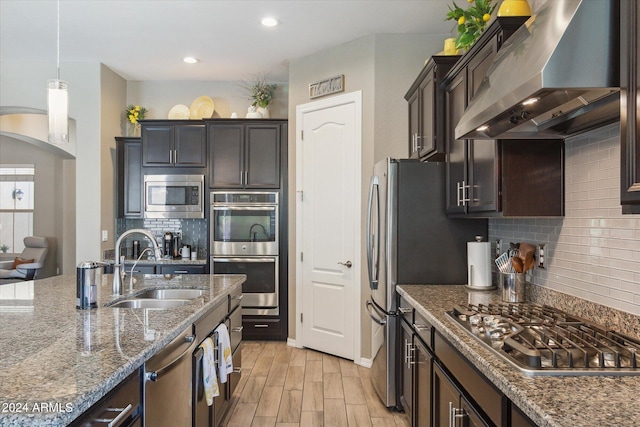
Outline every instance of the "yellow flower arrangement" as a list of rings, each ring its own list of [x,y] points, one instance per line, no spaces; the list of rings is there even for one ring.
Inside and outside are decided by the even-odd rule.
[[[125,114],[128,121],[133,124],[137,124],[139,120],[144,120],[148,110],[145,108],[138,105],[129,105],[125,111]]]

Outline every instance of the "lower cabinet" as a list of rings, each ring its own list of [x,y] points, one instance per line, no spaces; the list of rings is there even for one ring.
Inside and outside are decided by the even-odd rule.
[[[473,427],[477,426],[500,427],[532,427],[536,425],[461,354],[430,324],[422,313],[401,296],[397,295],[400,318],[398,333],[401,338],[396,354],[400,361],[397,373],[401,382],[398,389],[400,404],[409,418],[411,426],[422,427]]]
[[[141,371],[139,368],[104,397],[77,419],[69,425],[73,427],[86,427],[100,425],[116,425],[122,427],[133,427],[142,425],[141,420],[142,409],[141,402]]]
[[[286,328],[281,318],[276,316],[256,316],[244,315],[242,320],[243,326],[243,339],[248,340],[286,340]]]
[[[414,349],[413,360],[414,366],[414,385],[413,426],[429,426],[431,421],[432,411],[432,393],[433,357],[431,353],[421,339],[414,335]]]
[[[459,426],[472,427],[489,426],[493,425],[484,421],[478,414],[471,403],[464,397],[456,386],[439,365],[436,362],[433,369],[433,403],[434,421],[433,425],[439,427],[455,427]]]

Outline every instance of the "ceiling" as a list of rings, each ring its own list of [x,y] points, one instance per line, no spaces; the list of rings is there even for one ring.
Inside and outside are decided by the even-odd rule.
[[[355,1],[329,0],[270,1],[154,0],[60,0],[60,50],[61,76],[64,80],[64,62],[80,62],[103,63],[126,80],[240,81],[264,72],[270,81],[287,81],[289,61],[372,34],[414,33],[450,34],[455,24],[444,20],[450,0],[403,1],[399,0]],[[0,62],[32,62],[50,65],[56,62],[56,0],[0,0]],[[260,20],[267,15],[279,19],[280,25],[273,28],[262,27]],[[201,61],[196,64],[185,64],[181,59],[191,55]]]

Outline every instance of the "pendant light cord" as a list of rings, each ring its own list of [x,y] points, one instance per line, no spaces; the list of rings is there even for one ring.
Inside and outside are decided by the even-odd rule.
[[[57,79],[59,82],[60,78],[60,0],[58,0],[57,3]]]

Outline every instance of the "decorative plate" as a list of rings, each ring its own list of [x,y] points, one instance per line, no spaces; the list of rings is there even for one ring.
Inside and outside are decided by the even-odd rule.
[[[193,119],[211,118],[214,111],[214,102],[210,97],[206,96],[202,96],[193,101],[190,108],[190,118]]]
[[[190,115],[190,108],[183,104],[177,104],[171,108],[168,114],[168,119],[178,120],[183,119],[189,119]]]

